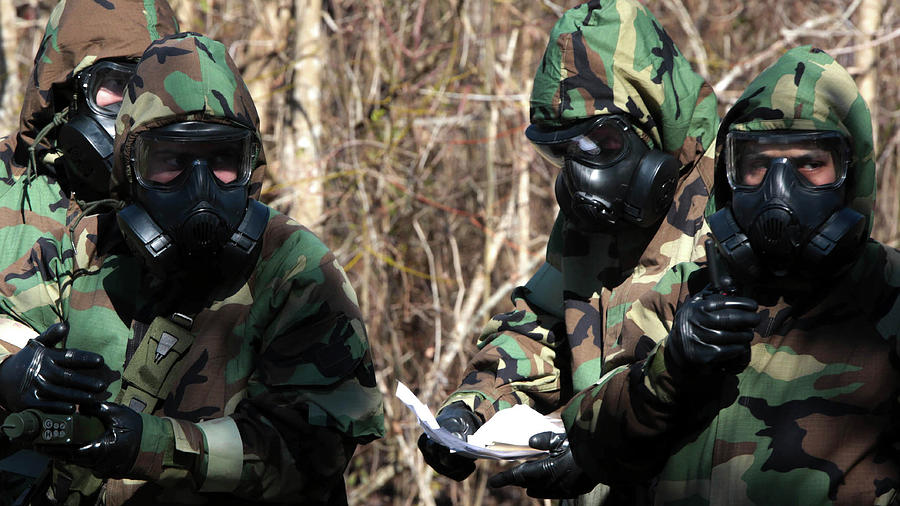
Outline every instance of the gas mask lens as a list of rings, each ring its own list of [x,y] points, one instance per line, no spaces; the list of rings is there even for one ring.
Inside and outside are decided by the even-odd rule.
[[[95,113],[114,118],[119,111],[124,95],[126,84],[135,71],[136,65],[109,61],[102,61],[86,69],[80,76],[81,86],[88,105]]]
[[[526,136],[536,148],[541,156],[557,168],[563,167],[566,157],[590,166],[601,167],[616,163],[627,154],[627,145],[624,133],[630,129],[629,125],[624,119],[617,116],[599,116],[564,129],[546,130],[532,124],[526,130]]]
[[[850,149],[846,138],[838,132],[767,131],[769,132],[729,132],[726,139],[726,168],[729,184],[734,189],[756,189],[764,182],[769,171],[777,161],[786,159],[795,172],[796,178],[804,187],[818,189],[831,189],[840,186],[845,179],[850,161]]]
[[[193,170],[205,170],[220,186],[231,187],[245,185],[249,179],[252,166],[252,136],[250,130],[222,125],[191,122],[203,126],[194,131],[196,135],[191,137],[191,127],[184,128],[190,123],[181,124],[177,132],[166,131],[169,126],[140,133],[135,142],[134,172],[139,183],[144,187],[161,189],[178,187]]]

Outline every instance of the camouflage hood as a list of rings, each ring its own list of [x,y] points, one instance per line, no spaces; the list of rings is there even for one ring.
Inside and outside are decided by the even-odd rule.
[[[119,199],[128,200],[133,175],[125,162],[130,158],[134,141],[140,132],[153,128],[184,121],[203,121],[220,123],[252,129],[259,141],[259,118],[249,92],[226,48],[222,43],[195,33],[180,33],[158,40],[148,47],[141,58],[134,77],[128,86],[116,123],[115,163],[110,184],[111,195]],[[255,164],[251,196],[256,196],[259,191],[258,179],[260,171],[255,170],[265,162],[261,149]]]
[[[531,122],[543,126],[554,126],[597,115],[627,113],[650,136],[654,146],[672,154],[685,166],[695,163],[713,143],[718,122],[715,97],[711,87],[695,72],[652,13],[634,0],[594,0],[566,12],[552,30],[548,46],[535,75],[531,103]]]
[[[24,102],[20,117],[19,138],[30,145],[39,131],[52,121],[53,115],[68,106],[72,79],[75,74],[98,60],[116,58],[137,60],[151,42],[161,37],[178,31],[173,12],[166,0],[62,0],[52,11],[41,43],[36,55],[33,72],[25,91]]]
[[[851,141],[853,162],[847,174],[847,205],[867,218],[867,231],[871,232],[875,194],[875,167],[872,138],[872,126],[870,112],[853,79],[848,71],[822,50],[808,46],[801,46],[787,52],[749,84],[745,92],[726,115],[719,131],[718,152],[724,148],[724,139],[729,131],[800,130],[836,131],[848,136]],[[716,185],[716,208],[724,207],[731,199],[731,191],[726,179],[723,157],[717,156],[715,179]]]

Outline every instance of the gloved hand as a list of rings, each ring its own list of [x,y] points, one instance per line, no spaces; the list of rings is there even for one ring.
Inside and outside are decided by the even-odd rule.
[[[528,496],[536,498],[553,499],[573,498],[592,490],[596,483],[587,476],[576,463],[565,434],[549,432],[534,434],[529,440],[529,445],[534,449],[549,450],[549,456],[512,467],[493,476],[488,481],[488,485],[493,488],[514,485],[525,488]]]
[[[51,326],[36,338],[30,340],[23,349],[8,358],[0,364],[0,406],[12,412],[33,408],[53,413],[73,413],[76,404],[98,401],[108,386],[108,382],[100,378],[103,361],[103,357],[95,353],[72,349],[52,349],[68,334],[68,325],[64,322]]]
[[[79,414],[98,418],[106,428],[106,432],[96,440],[85,444],[79,447],[59,445],[36,446],[36,450],[53,458],[90,469],[100,478],[124,478],[133,466],[140,450],[143,422],[140,414],[123,405],[106,402],[80,406]]]
[[[667,370],[677,380],[694,380],[712,375],[735,374],[743,370],[749,362],[750,343],[753,338],[753,329],[760,323],[760,315],[756,313],[758,306],[754,300],[744,297],[715,293],[710,290],[705,290],[687,301],[677,312],[672,329],[666,341],[664,355]]]
[[[439,473],[460,482],[470,475],[475,469],[475,463],[474,459],[451,453],[448,448],[430,439],[426,434],[422,434],[418,441],[418,446],[424,457],[426,463]],[[470,410],[465,403],[458,401],[449,405],[439,412],[436,418],[439,425],[465,441],[469,435],[473,435],[483,423],[479,415]]]

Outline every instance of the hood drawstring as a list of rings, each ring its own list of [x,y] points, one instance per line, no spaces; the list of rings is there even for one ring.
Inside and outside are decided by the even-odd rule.
[[[22,222],[25,223],[25,204],[30,183],[37,177],[37,166],[36,149],[44,138],[54,129],[66,122],[69,110],[69,106],[54,115],[51,122],[44,126],[37,134],[27,149],[28,153],[28,159],[23,184],[23,190],[20,202],[20,211],[22,215]]]
[[[118,211],[125,207],[126,203],[124,201],[112,198],[107,198],[94,201],[75,200],[81,210],[73,220],[68,230],[71,244],[73,252],[77,252],[74,240],[75,230],[82,219],[95,210],[100,208],[107,207],[112,209]]]

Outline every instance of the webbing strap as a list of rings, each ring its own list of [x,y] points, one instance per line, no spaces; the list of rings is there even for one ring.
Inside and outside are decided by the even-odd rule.
[[[189,350],[194,339],[190,331],[193,320],[185,315],[176,313],[169,317],[157,317],[153,320],[133,355],[125,367],[122,378],[123,385],[116,399],[117,403],[126,405],[138,413],[152,413],[159,402],[167,398],[179,376],[181,360]]]

